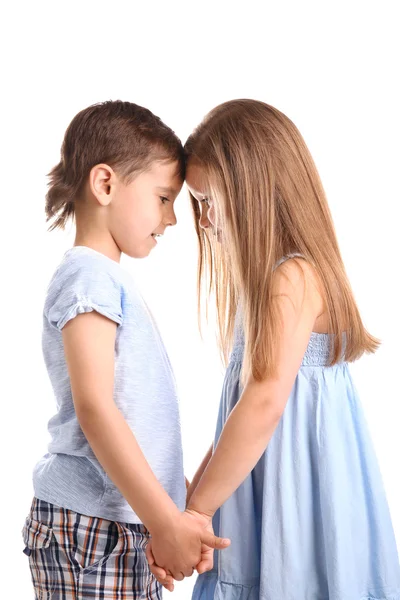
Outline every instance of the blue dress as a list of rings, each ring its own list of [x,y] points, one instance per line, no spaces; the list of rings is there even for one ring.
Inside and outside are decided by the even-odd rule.
[[[379,469],[360,403],[346,362],[328,367],[330,335],[313,333],[282,418],[263,456],[243,483],[216,513],[213,522],[216,535],[231,538],[231,547],[215,554],[214,569],[198,577],[191,600],[400,600],[400,568],[394,533]],[[240,376],[244,345],[243,336],[239,328],[224,381],[215,438],[216,443],[228,417],[241,395]]]

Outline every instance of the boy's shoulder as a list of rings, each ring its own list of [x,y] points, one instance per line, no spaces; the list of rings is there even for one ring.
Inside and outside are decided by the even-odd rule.
[[[141,296],[131,276],[116,262],[104,255],[85,247],[74,247],[65,254],[49,283],[44,305],[44,315],[49,322],[60,328],[71,316],[83,311],[95,310],[121,324],[126,310],[137,309]]]
[[[67,298],[77,295],[84,296],[88,294],[100,298],[105,298],[110,294],[114,296],[118,294],[123,298],[128,292],[129,296],[141,296],[131,275],[121,267],[121,265],[104,255],[87,247],[74,247],[66,252],[61,262],[55,271],[48,285],[45,303],[45,310],[61,297]]]
[[[105,279],[109,279],[122,286],[127,279],[128,274],[124,272],[119,264],[106,256],[98,252],[86,247],[74,247],[67,251],[52,277],[49,285],[48,292],[64,286],[81,280],[94,281],[98,280],[100,282]]]

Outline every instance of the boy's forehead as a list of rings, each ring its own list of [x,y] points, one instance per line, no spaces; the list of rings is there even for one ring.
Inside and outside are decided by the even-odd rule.
[[[154,178],[154,182],[159,189],[169,193],[173,193],[178,194],[182,187],[183,181],[180,175],[178,162],[165,163],[157,163],[150,168],[150,172]]]

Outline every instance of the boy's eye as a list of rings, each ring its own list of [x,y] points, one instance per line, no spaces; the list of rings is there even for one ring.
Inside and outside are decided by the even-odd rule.
[[[202,203],[206,203],[208,207],[209,205],[210,207],[210,203],[211,203],[209,198],[208,197],[204,197],[201,201]]]
[[[161,201],[164,205],[165,204],[170,201],[169,200],[167,197],[161,196],[160,197]]]

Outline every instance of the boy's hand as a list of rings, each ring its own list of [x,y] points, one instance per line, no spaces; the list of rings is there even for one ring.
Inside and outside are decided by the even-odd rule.
[[[165,586],[172,584],[167,575],[171,575],[175,580],[180,581],[185,577],[192,575],[194,566],[202,572],[213,567],[213,549],[223,549],[229,546],[230,541],[214,536],[211,522],[211,518],[191,510],[180,514],[179,522],[175,523],[172,529],[165,529],[152,535],[151,544],[147,545],[146,553],[152,572],[161,583]],[[161,573],[160,567],[164,570]]]
[[[155,557],[154,546],[154,540],[150,541],[146,549],[146,556],[149,563],[152,574],[156,577],[157,581],[170,591],[174,590],[173,577],[178,580],[182,580],[184,576],[190,576],[193,572],[193,566],[201,574],[213,568],[213,555],[214,549],[223,549],[229,546],[230,541],[215,537],[213,534],[212,521],[210,517],[193,510],[188,510],[182,514],[184,521],[190,524],[189,529],[197,532],[200,536],[201,544],[199,553],[197,553],[198,559],[194,562],[191,560],[186,560],[185,567],[186,571],[178,570],[175,565],[170,568],[164,565],[161,567]],[[180,547],[179,552],[180,556],[185,556]]]
[[[158,582],[166,589],[171,592],[175,591],[174,590],[174,581],[172,576],[170,572],[156,565],[154,557],[152,551],[152,541],[150,540],[146,547],[145,552],[147,560],[149,564],[150,570]]]

